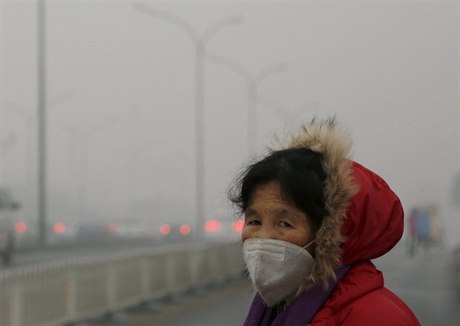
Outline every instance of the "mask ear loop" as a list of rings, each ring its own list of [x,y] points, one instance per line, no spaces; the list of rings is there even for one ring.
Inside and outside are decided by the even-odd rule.
[[[315,284],[316,284],[316,280],[312,273],[312,271],[308,277],[307,276],[306,282],[305,282],[301,284],[293,298],[295,298],[297,297],[305,290],[308,285],[306,284],[310,284],[310,286],[309,287]],[[306,247],[310,245],[313,241],[311,242],[304,247]]]
[[[313,270],[308,277],[308,278],[310,282],[310,283],[315,284],[316,282],[316,280],[313,274]],[[304,247],[305,249],[309,246],[315,243],[316,239],[313,240]],[[315,257],[315,250],[312,251],[314,252],[310,255],[312,255],[314,259]]]
[[[302,247],[302,248],[306,249],[312,244],[315,242],[315,239],[309,242],[309,243]]]
[[[304,282],[299,288],[296,293],[295,296],[296,297],[301,294],[304,290],[306,285]],[[316,281],[313,275],[311,272],[307,279],[309,283],[314,284],[316,283]],[[307,249],[308,247],[314,243],[315,243],[316,239],[313,240],[309,242],[309,243],[302,247],[303,249]],[[314,257],[313,253],[312,256]]]

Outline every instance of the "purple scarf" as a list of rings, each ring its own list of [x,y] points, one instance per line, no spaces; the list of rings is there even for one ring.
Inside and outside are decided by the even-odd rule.
[[[350,266],[345,265],[336,270],[336,281],[331,279],[329,282],[329,286],[326,290],[321,284],[318,284],[304,292],[299,296],[273,319],[272,318],[274,311],[264,303],[259,294],[256,294],[251,306],[247,317],[243,326],[303,326],[309,323],[333,291],[337,283],[346,273]]]

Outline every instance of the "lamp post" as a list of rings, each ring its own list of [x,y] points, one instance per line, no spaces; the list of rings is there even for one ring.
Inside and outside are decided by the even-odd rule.
[[[128,167],[129,165],[130,182],[128,186],[129,191],[130,195],[129,202],[127,206],[130,211],[137,199],[138,195],[138,178],[139,180],[138,163],[139,159],[138,157],[139,149],[138,151],[139,127],[139,108],[137,104],[132,106],[132,112],[130,129],[131,133],[131,144],[130,149]]]
[[[204,65],[205,49],[207,44],[216,33],[226,28],[239,23],[242,21],[241,16],[234,16],[217,22],[207,28],[205,32],[200,35],[190,23],[180,17],[164,11],[151,7],[141,2],[133,4],[133,8],[140,12],[156,19],[162,20],[180,28],[191,39],[195,52],[195,123],[196,169],[196,195],[196,205],[195,230],[194,234],[196,239],[202,238],[205,218],[204,213],[204,188],[205,184],[204,165],[205,150],[204,145],[205,134],[204,115]]]
[[[257,116],[259,97],[258,93],[261,83],[274,74],[282,72],[286,70],[285,64],[281,63],[270,66],[262,70],[256,74],[251,73],[245,66],[237,62],[229,60],[218,55],[208,53],[207,57],[209,60],[227,67],[242,77],[245,81],[247,86],[248,100],[248,113],[247,120],[248,124],[247,129],[247,137],[249,156],[255,155],[257,148],[258,122]]]
[[[37,139],[38,163],[37,161],[38,171],[38,224],[39,236],[38,241],[40,246],[46,246],[47,238],[46,214],[47,192],[47,178],[46,174],[47,166],[47,147],[46,104],[46,93],[47,89],[46,80],[46,45],[45,32],[46,26],[45,21],[46,7],[46,0],[39,0],[37,4],[37,52],[38,56],[37,61],[37,72],[38,118]]]

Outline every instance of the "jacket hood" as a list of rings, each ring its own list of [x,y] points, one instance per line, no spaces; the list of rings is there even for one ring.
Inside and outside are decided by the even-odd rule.
[[[322,160],[323,168],[327,176],[324,186],[325,198],[325,204],[328,214],[324,217],[321,225],[316,234],[315,266],[307,285],[313,282],[326,282],[330,277],[334,277],[336,269],[344,264],[349,264],[378,257],[389,251],[401,238],[403,230],[403,211],[402,206],[398,198],[382,178],[358,163],[352,161],[350,157],[351,139],[348,133],[332,118],[322,121],[313,120],[307,124],[286,144],[282,145],[282,149],[291,148],[306,148],[322,154]]]

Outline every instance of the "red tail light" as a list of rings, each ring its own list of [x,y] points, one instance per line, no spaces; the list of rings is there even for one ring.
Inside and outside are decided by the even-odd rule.
[[[182,224],[184,225],[181,225],[179,231],[181,235],[186,236],[191,233],[191,229],[190,225],[186,224]]]
[[[209,233],[215,233],[220,231],[221,227],[221,222],[217,220],[210,220],[206,222],[205,227],[205,231]]]
[[[171,226],[168,224],[164,224],[160,226],[160,233],[163,235],[169,235],[171,232]]]
[[[26,232],[27,230],[27,224],[23,222],[17,222],[15,225],[15,229],[16,233],[17,233],[21,234]]]
[[[53,231],[57,234],[63,234],[65,232],[66,228],[64,223],[58,222],[53,225]]]

